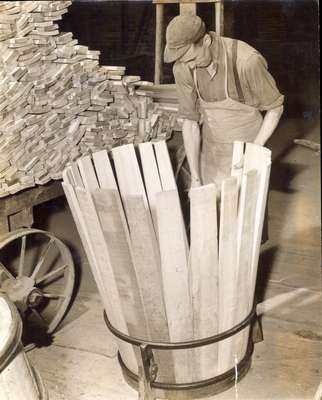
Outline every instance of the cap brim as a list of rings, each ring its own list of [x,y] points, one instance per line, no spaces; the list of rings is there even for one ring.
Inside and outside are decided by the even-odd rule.
[[[166,63],[170,63],[174,62],[184,55],[189,49],[191,46],[191,44],[187,44],[179,48],[169,48],[167,44],[164,51],[164,62]]]

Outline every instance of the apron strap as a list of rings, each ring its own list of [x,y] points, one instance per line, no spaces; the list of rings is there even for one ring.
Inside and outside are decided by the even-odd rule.
[[[241,85],[240,79],[238,73],[236,64],[237,62],[237,50],[238,44],[237,40],[234,39],[233,41],[232,48],[232,62],[234,78],[237,92],[240,104],[241,103],[245,103],[245,100],[243,92]]]
[[[197,94],[198,98],[201,100],[202,100],[199,89],[198,84],[197,75],[197,71],[195,67],[193,70],[193,78]]]

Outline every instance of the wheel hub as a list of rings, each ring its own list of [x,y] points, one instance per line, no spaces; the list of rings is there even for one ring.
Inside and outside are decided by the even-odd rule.
[[[8,296],[11,301],[18,307],[21,312],[25,312],[28,307],[35,307],[41,303],[42,297],[42,293],[39,289],[35,287],[35,281],[31,278],[26,276],[22,276],[15,279],[8,279],[3,282],[1,288]]]
[[[43,298],[43,297],[42,293],[40,289],[34,288],[29,294],[27,300],[28,305],[33,308],[33,307],[37,307],[41,302]]]

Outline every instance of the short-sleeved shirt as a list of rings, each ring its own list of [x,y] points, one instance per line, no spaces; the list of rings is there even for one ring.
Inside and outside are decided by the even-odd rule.
[[[245,104],[252,106],[262,111],[267,111],[282,105],[285,97],[279,92],[274,79],[269,72],[266,60],[258,51],[244,42],[237,40],[237,56],[235,62],[237,72]],[[224,48],[231,46],[233,39],[218,36],[215,32],[210,32],[212,39],[212,43],[210,48],[213,60],[212,64],[206,68],[197,68],[196,72],[199,92],[204,101],[211,102],[220,101],[226,99],[225,88],[225,52]],[[197,91],[194,83],[193,72],[186,63],[178,62],[174,63],[173,69],[179,101],[180,107],[179,113],[182,118],[199,121],[200,116]],[[232,72],[232,68],[228,68],[228,93],[231,98],[237,101],[240,101],[236,87],[235,78]],[[226,52],[228,65],[232,65],[234,61],[231,52]]]

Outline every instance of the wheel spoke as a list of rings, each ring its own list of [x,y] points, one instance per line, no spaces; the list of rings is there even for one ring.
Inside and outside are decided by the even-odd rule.
[[[64,295],[52,293],[42,293],[42,296],[46,298],[53,299],[58,298],[56,299],[61,298],[66,298],[66,296]]]
[[[0,262],[0,274],[3,273],[10,279],[14,280],[15,279],[13,275],[6,269],[4,265]]]
[[[55,241],[54,239],[51,239],[46,246],[46,247],[43,251],[35,268],[31,276],[32,279],[35,279],[41,268],[45,260],[47,255],[52,247]]]
[[[53,271],[50,272],[38,279],[36,279],[35,283],[38,284],[60,273],[69,265],[66,264],[62,266]]]
[[[48,325],[47,321],[44,318],[36,309],[32,308],[31,310],[33,314],[37,317],[38,321],[44,326],[47,327]]]
[[[27,239],[26,235],[22,237],[21,246],[19,263],[18,272],[18,277],[22,277],[23,275],[25,261],[26,245],[26,239]]]

